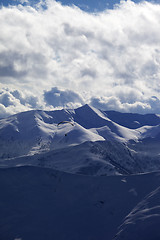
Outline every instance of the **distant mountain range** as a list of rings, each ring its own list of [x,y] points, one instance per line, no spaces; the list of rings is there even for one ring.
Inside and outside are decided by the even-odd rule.
[[[67,172],[89,175],[105,175],[130,174],[150,172],[160,170],[160,118],[158,115],[150,114],[143,115],[139,114],[123,113],[112,111],[102,111],[87,105],[74,109],[67,109],[51,111],[34,110],[17,114],[0,120],[0,167],[31,165],[47,167],[60,170]]]
[[[43,111],[37,110],[20,113],[0,120],[0,222],[0,239],[7,240],[54,240],[122,240],[160,240],[160,234],[159,228],[160,222],[160,116],[152,114],[145,115],[124,113],[109,111],[101,111],[90,106],[86,105],[76,109],[67,109],[52,111]]]

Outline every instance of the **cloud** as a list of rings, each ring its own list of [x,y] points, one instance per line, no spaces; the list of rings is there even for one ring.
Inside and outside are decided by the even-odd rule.
[[[131,103],[126,102],[122,102],[116,97],[92,97],[90,100],[90,104],[95,107],[102,110],[113,110],[121,112],[129,112],[145,114],[148,113],[159,113],[160,103],[160,99],[154,96],[151,96],[153,97],[143,99],[143,101],[136,100]]]
[[[37,97],[26,95],[28,96],[23,96],[22,93],[21,93],[17,90],[13,90],[15,91],[11,91],[12,96],[16,99],[19,100],[22,105],[26,105],[26,104],[30,106],[32,108],[36,108],[38,105],[38,99]]]
[[[9,93],[6,92],[6,93],[1,92],[0,95],[0,103],[6,107],[11,106],[9,105],[14,105],[13,102],[13,96]]]
[[[72,106],[79,105],[83,104],[83,101],[81,97],[76,93],[70,90],[64,90],[66,91],[60,90],[59,90],[56,86],[49,91],[45,91],[44,94],[44,99],[47,105],[50,105],[56,108],[57,107],[64,107],[68,106],[68,107]]]
[[[29,3],[29,1],[27,0],[20,0],[20,1],[22,4],[27,3]]]
[[[46,91],[44,91],[43,95],[38,98],[38,97],[31,95],[27,92],[22,92],[19,90],[14,90],[7,88],[2,88],[0,92],[0,118],[6,117],[10,115],[15,114],[19,112],[24,111],[35,109],[40,109],[53,110],[53,108],[58,109],[65,107],[71,108],[75,108],[80,106],[84,104],[84,102],[81,96],[75,92],[70,90],[61,90],[56,87],[54,87],[50,90]]]
[[[36,108],[41,108],[38,98],[30,95],[26,96],[19,91],[17,90],[12,91],[8,89],[2,89],[0,92],[0,118],[6,117],[12,114],[14,114],[18,112],[29,110]]]
[[[25,6],[21,5],[0,8],[0,27],[1,31],[0,42],[0,84],[3,89],[11,89],[1,99],[1,104],[6,108],[15,109],[15,112],[22,111],[21,107],[26,109],[39,107],[46,108],[46,102],[50,106],[55,107],[70,104],[76,106],[76,104],[91,103],[98,106],[126,111],[147,112],[153,112],[160,113],[159,102],[160,80],[160,4],[155,4],[147,2],[142,2],[138,4],[128,1],[123,1],[113,9],[93,14],[85,12],[74,6],[63,6],[58,2],[51,0],[46,0],[34,6],[30,6],[28,1],[21,1],[28,2]],[[16,90],[25,96],[18,98],[14,90]]]

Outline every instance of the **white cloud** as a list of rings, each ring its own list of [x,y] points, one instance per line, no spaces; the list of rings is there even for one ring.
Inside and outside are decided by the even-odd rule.
[[[84,104],[83,100],[80,95],[73,91],[69,90],[61,90],[56,87],[54,87],[50,90],[46,91],[44,91],[43,95],[38,98],[38,97],[31,95],[27,92],[22,92],[19,90],[12,89],[12,90],[8,88],[2,88],[0,92],[0,118],[6,117],[12,114],[16,114],[18,112],[35,109],[44,109],[48,110],[59,109],[63,107],[68,108],[78,107]]]
[[[160,99],[156,98],[158,97],[153,96],[149,98],[145,98],[145,97],[140,100],[137,99],[137,100],[131,102],[127,101],[121,101],[118,97],[112,96],[110,97],[92,97],[90,100],[90,104],[97,108],[104,110],[114,110],[122,112],[131,112],[144,114],[147,113],[159,113],[160,105]]]
[[[27,0],[20,0],[20,1],[22,4],[27,3],[29,3],[29,1]]]
[[[38,98],[27,94],[27,96],[24,95],[24,94],[17,90],[11,90],[2,88],[0,92],[0,118],[5,117],[6,117],[12,114],[16,114],[18,112],[29,110],[36,108],[41,108],[40,102],[39,102]]]
[[[95,14],[90,14],[82,11],[78,8],[73,6],[64,6],[54,1],[50,0],[42,3],[47,5],[45,9],[39,4],[36,8],[21,5],[0,9],[0,27],[1,31],[0,40],[0,83],[3,88],[9,87],[11,93],[13,88],[24,93],[25,97],[29,95],[30,100],[24,104],[22,100],[18,99],[20,105],[16,104],[9,104],[9,108],[15,108],[15,112],[21,111],[21,106],[27,110],[28,106],[36,108],[41,106],[46,107],[45,103],[42,99],[43,93],[52,92],[51,88],[56,87],[66,94],[69,91],[77,92],[81,97],[76,99],[76,104],[82,104],[82,97],[84,102],[90,102],[98,106],[125,111],[148,112],[153,112],[160,113],[159,103],[160,77],[160,5],[146,2],[136,4],[131,1],[123,2],[114,9]],[[6,95],[6,101],[13,103],[17,98],[13,95]],[[69,100],[59,99],[56,105],[64,105]],[[73,96],[73,107],[75,103],[75,99]],[[36,97],[31,100],[31,96]]]

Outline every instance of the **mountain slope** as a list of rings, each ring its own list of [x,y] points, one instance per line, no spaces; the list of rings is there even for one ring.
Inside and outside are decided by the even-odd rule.
[[[121,240],[119,239],[129,240],[127,239],[134,240],[134,239],[141,240],[160,239],[160,233],[159,229],[160,223],[160,187],[159,187],[153,191],[149,194],[141,201],[134,208],[126,217],[124,222],[120,227],[118,234],[116,235],[114,239]]]
[[[45,167],[56,169],[66,172],[73,173],[77,173],[87,175],[112,175],[123,174],[140,173],[141,169],[130,152],[126,147],[126,146],[120,143],[114,142],[98,141],[100,142],[85,142],[82,144],[76,146],[68,147],[62,149],[58,149],[47,152],[42,154],[37,154],[30,156],[24,156],[6,160],[6,159],[0,161],[0,167],[5,167],[22,166],[29,165]]]
[[[104,240],[111,240],[116,233],[118,227],[122,221],[129,213],[147,194],[151,192],[159,186],[160,180],[159,174],[145,174],[137,176],[132,176],[92,177],[65,173],[49,169],[33,167],[21,167],[15,168],[0,169],[0,190],[1,194],[0,203],[0,239],[7,240],[11,239],[36,240],[51,240],[55,239],[62,240],[88,240],[90,239],[95,240],[99,239]]]
[[[160,116],[156,114],[145,114],[129,113],[124,113],[113,111],[105,111],[106,114],[109,119],[123,126],[131,129],[135,129],[146,125],[149,126],[155,126],[160,124]]]
[[[95,141],[104,140],[104,138],[99,135],[92,132],[84,128],[75,122],[73,126],[67,123],[63,125],[58,125],[59,122],[64,121],[71,121],[72,116],[65,110],[50,112],[38,111],[33,111],[21,113],[10,117],[9,118],[0,120],[0,158],[15,157],[23,155],[30,155],[38,152],[40,153],[54,148],[62,148],[67,146],[74,145],[82,143],[86,141]]]
[[[69,110],[60,110],[48,112],[42,111],[31,111],[17,114],[6,119],[0,120],[0,157],[3,158],[15,157],[23,155],[34,154],[32,153],[47,151],[53,149],[62,148],[74,144],[74,145],[82,143],[86,141],[113,140],[122,141],[126,141],[130,139],[137,139],[139,133],[134,130],[131,130],[121,126],[113,122],[106,117],[103,112],[87,105],[84,106],[73,111]],[[74,126],[69,124],[59,125],[57,124],[62,121],[69,121],[74,122]]]
[[[94,108],[88,105],[85,105],[74,110],[67,109],[52,111],[45,111],[37,110],[20,113],[0,120],[0,166],[2,167],[30,165],[50,167],[73,173],[77,173],[93,175],[100,175],[133,174],[160,170],[160,125],[151,126],[156,120],[151,121],[150,126],[143,126],[136,129],[132,129],[119,125],[108,118],[107,113]],[[141,125],[144,119],[142,116]],[[119,115],[122,119],[122,114]]]
[[[142,240],[158,240],[160,236],[159,232],[160,216],[160,171],[160,150],[160,128],[159,117],[154,115],[152,120],[147,114],[145,123],[144,116],[136,115],[132,116],[116,113],[120,120],[114,122],[109,116],[108,112],[101,111],[90,106],[86,105],[76,109],[67,109],[52,111],[30,111],[14,115],[0,121],[0,190],[1,194],[0,201],[0,239],[7,240],[51,240],[55,239],[62,240],[107,240],[133,239]],[[125,121],[125,115],[129,117]]]

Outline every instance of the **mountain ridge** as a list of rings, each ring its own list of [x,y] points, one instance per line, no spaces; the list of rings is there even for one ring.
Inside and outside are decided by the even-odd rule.
[[[141,120],[138,128],[133,128],[135,117],[126,119],[123,115],[117,113],[120,117],[120,121],[124,120],[124,125],[112,120],[107,113],[86,105],[77,109],[67,109],[52,111],[36,110],[17,114],[0,120],[0,190],[1,194],[0,203],[1,216],[0,221],[0,239],[19,239],[42,240],[46,239],[71,240],[106,239],[111,240],[130,239],[144,240],[159,239],[160,209],[159,205],[160,195],[159,185],[160,181],[160,125],[157,119],[146,125],[146,120],[138,115]]]
[[[159,148],[160,136],[160,124],[153,126],[153,120],[150,125],[143,125],[141,120],[141,127],[135,129],[126,127],[119,124],[108,118],[107,113],[97,109],[88,105],[75,109],[65,109],[52,111],[34,110],[17,114],[0,120],[0,166],[14,166],[14,163],[22,165],[32,163],[34,165],[39,164],[36,159],[44,159],[42,166],[60,167],[62,171],[67,171],[76,173],[76,171],[85,174],[93,172],[93,174],[130,174],[160,170],[160,152]],[[77,169],[73,158],[78,160]],[[93,148],[98,148],[98,151],[92,152]],[[50,156],[50,161],[45,159],[46,156]],[[76,170],[69,170],[68,164],[71,168]],[[125,119],[125,122],[130,121],[130,117],[129,120]],[[87,145],[87,142],[94,146]],[[63,161],[64,167],[61,167]],[[35,159],[36,164],[32,161]],[[60,164],[56,165],[59,160]]]

